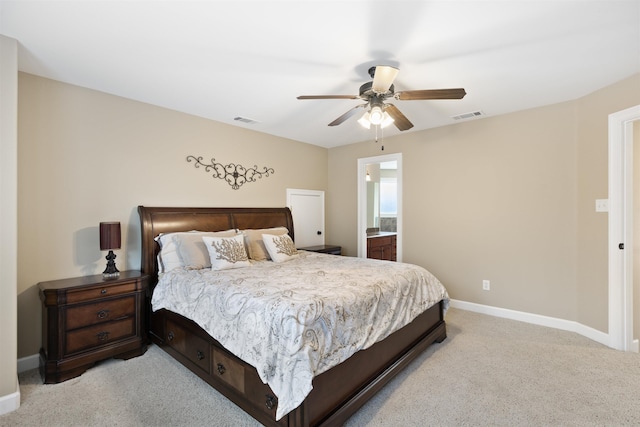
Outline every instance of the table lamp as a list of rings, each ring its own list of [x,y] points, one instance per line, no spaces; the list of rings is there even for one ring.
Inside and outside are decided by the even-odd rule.
[[[116,267],[115,262],[116,255],[114,254],[113,249],[120,249],[121,245],[121,231],[120,222],[101,222],[99,227],[100,231],[100,250],[110,250],[106,257],[107,263],[106,268],[103,273],[103,278],[108,279],[119,277],[119,271]]]

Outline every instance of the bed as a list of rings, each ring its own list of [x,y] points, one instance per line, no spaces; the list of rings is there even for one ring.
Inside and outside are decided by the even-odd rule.
[[[152,207],[138,206],[141,225],[142,249],[141,271],[150,276],[150,294],[148,300],[148,331],[151,340],[265,426],[285,426],[296,427],[341,425],[370,398],[432,343],[441,342],[447,337],[444,316],[448,302],[445,290],[443,298],[419,313],[408,323],[376,343],[354,353],[340,363],[328,368],[312,378],[310,391],[299,396],[300,404],[284,414],[278,412],[279,397],[264,380],[264,372],[248,362],[244,352],[240,358],[214,338],[216,325],[199,323],[169,308],[151,309],[151,296],[173,278],[179,277],[178,273],[197,275],[214,274],[207,272],[173,272],[159,275],[159,245],[156,238],[163,234],[195,230],[211,232],[230,230],[246,230],[286,228],[290,237],[294,239],[294,225],[289,208],[212,208]],[[339,262],[356,263],[370,261],[324,254],[306,253],[300,255],[317,263],[326,263],[328,259],[346,258]],[[291,269],[300,260],[284,262],[280,265]],[[388,268],[401,268],[401,265],[384,264]],[[266,264],[259,264],[260,268],[269,268]],[[158,286],[159,276],[163,279]]]

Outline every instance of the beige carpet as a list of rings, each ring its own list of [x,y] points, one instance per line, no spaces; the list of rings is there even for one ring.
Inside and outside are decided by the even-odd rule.
[[[349,420],[349,426],[640,426],[640,355],[612,350],[575,334],[455,309],[451,309],[447,315],[448,339],[432,346]],[[259,424],[155,346],[151,346],[145,355],[128,361],[111,360],[100,363],[78,378],[56,385],[42,385],[36,369],[20,375],[22,402],[18,410],[0,417],[0,426],[253,426]]]

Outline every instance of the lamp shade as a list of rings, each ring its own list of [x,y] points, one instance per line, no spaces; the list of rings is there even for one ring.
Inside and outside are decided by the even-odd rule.
[[[371,124],[375,125],[379,125],[383,122],[384,118],[384,114],[382,109],[378,106],[374,106],[371,110],[369,114],[369,120]]]
[[[385,128],[394,122],[394,119],[385,111],[383,115],[383,120],[380,127]]]
[[[100,231],[100,249],[103,250],[120,249],[121,245],[121,231],[120,222],[101,222],[99,227]]]
[[[360,123],[360,125],[367,129],[370,129],[371,124],[369,120],[369,113],[367,110],[359,120],[358,118],[358,123]]]

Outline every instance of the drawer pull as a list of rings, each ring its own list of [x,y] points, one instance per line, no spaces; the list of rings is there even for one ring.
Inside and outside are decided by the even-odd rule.
[[[107,318],[109,314],[109,310],[101,310],[97,312],[97,316],[99,319],[103,319]]]
[[[266,395],[266,399],[265,404],[268,409],[271,410],[276,406],[276,399],[274,396],[270,395]]]
[[[108,339],[109,333],[108,331],[102,331],[97,334],[97,337],[99,341],[105,341]]]
[[[224,374],[226,370],[225,366],[221,363],[218,363],[217,366],[217,370],[220,375],[222,375]]]
[[[105,295],[107,293],[107,289],[103,289],[99,292],[103,295]]]
[[[172,341],[174,338],[174,333],[171,331],[169,331],[167,335],[167,339],[168,341]]]
[[[197,351],[196,355],[198,359],[199,360],[203,360],[205,357],[204,353],[202,351],[198,350]]]

